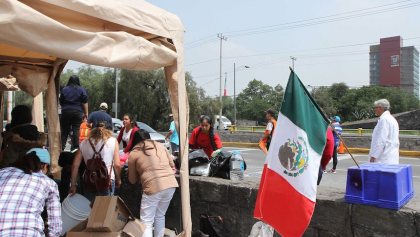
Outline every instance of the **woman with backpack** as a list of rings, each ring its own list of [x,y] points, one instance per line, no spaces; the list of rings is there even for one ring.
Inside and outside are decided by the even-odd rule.
[[[193,130],[189,140],[189,147],[192,149],[203,149],[209,159],[215,152],[223,147],[222,142],[219,135],[214,133],[214,129],[212,119],[208,116],[202,116],[200,119],[200,125]]]
[[[83,186],[84,194],[82,194],[92,202],[96,196],[103,196],[114,195],[115,187],[119,188],[121,184],[121,176],[120,178],[121,169],[119,157],[119,146],[117,140],[112,136],[112,132],[106,128],[104,123],[98,123],[96,128],[92,129],[89,135],[88,139],[84,140],[80,145],[73,162],[71,180],[71,186],[69,192],[70,196],[76,194],[78,171],[82,160],[85,162],[86,168],[83,175],[83,179],[81,182]]]
[[[160,143],[150,139],[150,134],[143,130],[140,130],[134,134],[134,146],[130,154],[128,161],[128,178],[130,183],[135,184],[140,181],[143,192],[141,203],[140,214],[141,222],[146,226],[142,237],[163,237],[165,226],[165,215],[178,184],[174,174],[175,165],[172,157],[164,146]]]

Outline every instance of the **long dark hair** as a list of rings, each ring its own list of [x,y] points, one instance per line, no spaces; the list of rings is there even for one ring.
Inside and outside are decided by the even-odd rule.
[[[150,134],[146,131],[142,129],[141,129],[136,132],[135,133],[133,139],[133,143],[134,145],[132,149],[131,150],[137,145],[141,143],[143,143],[143,147],[142,145],[141,150],[142,151],[146,154],[149,155],[146,151],[152,149],[150,148],[147,149],[144,144],[145,141],[151,139]],[[156,145],[154,142],[155,141],[152,141],[154,146],[155,150],[157,150]]]
[[[36,154],[36,152],[30,152],[29,154],[25,154],[25,156],[21,157],[13,166],[21,170],[25,173],[27,174],[31,174],[35,172],[39,172],[41,169],[41,164],[40,160]]]
[[[76,87],[81,86],[79,77],[76,75],[71,75],[69,79],[67,85],[68,86]]]
[[[30,123],[32,122],[32,115],[31,110],[28,106],[24,105],[18,105],[14,107],[11,113],[12,118],[11,123],[11,128],[16,127],[14,126]]]
[[[210,127],[209,133],[210,141],[212,147],[214,151],[217,150],[217,146],[215,142],[214,127],[212,119],[209,116],[205,115],[200,118],[200,123],[204,123],[202,122],[207,121],[209,123]],[[219,127],[220,125],[220,118],[219,120]]]
[[[125,113],[123,116],[123,117],[127,116],[130,120],[131,126],[134,127],[138,127],[136,121],[136,116],[133,116],[129,113]]]

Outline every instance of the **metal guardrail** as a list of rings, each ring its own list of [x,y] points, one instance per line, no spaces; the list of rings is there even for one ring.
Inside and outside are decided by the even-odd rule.
[[[265,126],[238,126],[232,125],[229,129],[230,133],[239,132],[264,132],[265,128]],[[366,134],[372,134],[373,130],[374,129],[367,129],[359,128],[357,129],[343,129],[343,134],[356,134],[360,136],[362,136]],[[400,130],[400,135],[405,135],[420,136],[420,130]]]

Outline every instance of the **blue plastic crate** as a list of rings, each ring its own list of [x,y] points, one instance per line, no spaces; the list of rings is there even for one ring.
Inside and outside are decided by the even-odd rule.
[[[406,204],[414,195],[412,176],[412,167],[406,164],[392,165],[368,163],[360,166],[360,169],[355,166],[348,169],[345,201],[349,203],[373,205],[378,207],[398,210]]]

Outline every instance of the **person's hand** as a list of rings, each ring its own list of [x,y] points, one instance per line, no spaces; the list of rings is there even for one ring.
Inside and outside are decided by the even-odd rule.
[[[217,149],[219,150],[213,151],[213,153],[211,155],[212,158],[216,157],[221,151],[221,149]]]
[[[120,188],[121,187],[121,183],[122,183],[120,179],[118,180],[116,180],[115,183],[116,188]]]
[[[69,190],[69,196],[72,196],[76,194],[76,192],[77,186],[75,185],[71,185],[71,186]]]
[[[377,158],[371,157],[370,160],[371,163],[375,163],[376,159]]]

